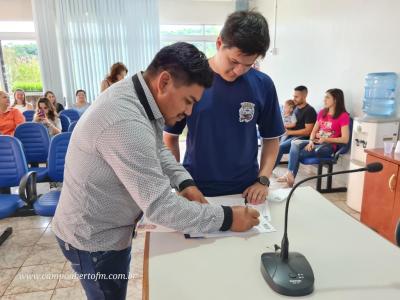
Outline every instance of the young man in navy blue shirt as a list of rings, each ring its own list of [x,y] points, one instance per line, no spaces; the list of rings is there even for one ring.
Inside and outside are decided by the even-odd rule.
[[[268,193],[269,181],[279,149],[279,137],[285,133],[274,83],[269,76],[256,70],[252,66],[259,57],[264,57],[269,46],[270,41],[267,21],[262,15],[256,12],[239,11],[230,15],[226,21],[216,42],[217,54],[208,61],[215,74],[212,88],[206,89],[201,99],[193,108],[192,114],[174,126],[165,128],[164,141],[179,162],[179,136],[187,124],[188,129],[187,144],[183,165],[192,176],[196,185],[205,196],[215,196],[241,193],[252,204],[264,202]],[[260,166],[257,160],[258,149],[257,136],[257,124],[263,141]]]

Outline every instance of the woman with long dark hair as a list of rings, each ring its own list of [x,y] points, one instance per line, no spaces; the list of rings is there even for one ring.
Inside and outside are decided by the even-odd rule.
[[[101,83],[101,87],[100,92],[102,92],[105,90],[113,84],[123,79],[127,75],[128,71],[128,70],[124,64],[120,62],[116,62],[118,63],[113,64],[110,69],[110,72],[106,77]]]
[[[324,102],[324,108],[318,113],[317,120],[315,124],[309,140],[296,140],[292,141],[289,157],[288,171],[287,174],[282,177],[280,177],[285,179],[289,187],[293,186],[299,166],[299,162],[301,158],[317,157],[317,153],[316,150],[318,150],[318,157],[329,157],[337,150],[337,144],[347,144],[350,136],[349,129],[350,118],[345,108],[344,95],[342,90],[334,88],[326,91]]]
[[[47,127],[50,136],[53,136],[58,134],[61,133],[61,123],[57,113],[54,106],[52,104],[49,99],[45,98],[40,98],[37,103],[37,109],[33,119],[35,123],[36,122],[41,123]]]
[[[44,95],[44,99],[45,98],[49,99],[52,104],[55,108],[57,113],[58,113],[63,110],[64,110],[64,108],[62,104],[57,102],[57,100],[55,94],[51,91],[46,91]]]

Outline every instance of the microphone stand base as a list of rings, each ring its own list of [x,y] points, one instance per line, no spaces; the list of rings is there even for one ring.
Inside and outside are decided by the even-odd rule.
[[[312,293],[314,289],[314,275],[311,267],[308,261],[302,254],[295,252],[289,253],[288,260],[282,260],[279,252],[274,252],[272,253],[263,253],[261,256],[261,272],[268,285],[277,293],[288,296],[303,296]]]

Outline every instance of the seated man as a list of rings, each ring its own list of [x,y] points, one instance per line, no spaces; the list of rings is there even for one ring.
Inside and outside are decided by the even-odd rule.
[[[294,139],[303,138],[308,139],[311,133],[315,123],[317,114],[314,108],[307,103],[307,97],[308,91],[305,86],[299,86],[294,89],[294,94],[293,99],[296,105],[294,112],[297,120],[295,127],[291,129],[286,129],[286,138],[281,142],[279,147],[279,151],[276,162],[275,167],[278,165],[282,158],[283,154],[288,154],[290,150],[291,143]]]

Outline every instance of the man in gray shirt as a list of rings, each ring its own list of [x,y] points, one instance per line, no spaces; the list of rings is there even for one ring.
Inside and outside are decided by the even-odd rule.
[[[213,75],[205,55],[189,43],[177,43],[161,49],[145,72],[116,83],[100,95],[78,122],[72,135],[66,158],[63,188],[52,226],[64,254],[80,277],[88,299],[125,299],[129,270],[130,250],[134,221],[142,211],[150,221],[187,233],[210,232],[222,230],[245,231],[258,224],[258,211],[242,207],[228,207],[209,205],[187,171],[178,163],[163,143],[162,137],[164,124],[171,125],[191,114],[193,106],[200,99],[205,88],[211,87]],[[180,191],[179,195],[171,191],[171,186]]]

